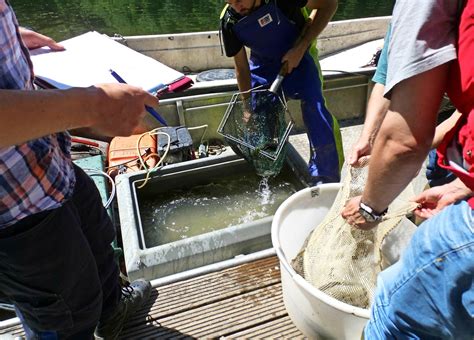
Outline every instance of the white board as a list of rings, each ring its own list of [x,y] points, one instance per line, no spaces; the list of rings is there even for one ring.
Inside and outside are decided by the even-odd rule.
[[[101,83],[114,83],[118,81],[108,72],[111,68],[129,84],[142,88],[150,92],[154,91],[157,86],[171,84],[183,78],[183,74],[153,59],[131,49],[98,32],[89,32],[70,39],[60,42],[67,50],[55,52],[47,48],[36,49],[30,52],[34,68],[34,72],[36,77],[56,88],[65,89],[72,87],[87,87]]]

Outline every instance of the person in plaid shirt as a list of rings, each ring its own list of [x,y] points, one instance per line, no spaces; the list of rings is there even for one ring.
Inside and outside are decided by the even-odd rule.
[[[151,288],[148,282],[139,280],[132,283],[123,294],[120,284],[118,267],[114,260],[111,243],[115,237],[115,229],[102,205],[100,196],[92,180],[79,168],[73,165],[70,156],[70,137],[67,130],[80,127],[93,128],[95,132],[105,136],[130,135],[143,118],[145,105],[156,106],[158,100],[144,90],[124,84],[102,84],[87,88],[35,91],[33,85],[34,74],[27,49],[47,46],[53,50],[63,50],[62,46],[44,35],[19,27],[14,13],[7,0],[0,0],[0,175],[0,293],[14,305],[29,338],[60,339],[64,338],[91,339],[95,335],[114,340],[121,330],[123,322],[148,296]]]

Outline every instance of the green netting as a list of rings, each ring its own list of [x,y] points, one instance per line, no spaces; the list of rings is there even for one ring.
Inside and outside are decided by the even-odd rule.
[[[274,93],[267,90],[252,90],[247,100],[242,100],[242,93],[238,93],[234,94],[218,129],[218,132],[223,135],[234,151],[243,157],[254,166],[257,174],[264,177],[275,176],[279,173],[284,163],[287,148],[286,143],[293,124],[292,120],[286,123],[286,113],[289,113],[284,99]]]

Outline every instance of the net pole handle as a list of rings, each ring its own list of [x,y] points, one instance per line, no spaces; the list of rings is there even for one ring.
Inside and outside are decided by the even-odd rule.
[[[269,91],[276,94],[282,83],[288,71],[288,61],[285,61],[282,66],[280,70],[278,75],[270,87]]]

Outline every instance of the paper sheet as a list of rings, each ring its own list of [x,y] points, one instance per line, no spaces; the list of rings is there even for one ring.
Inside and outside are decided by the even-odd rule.
[[[34,68],[35,76],[57,88],[64,89],[72,87],[87,87],[98,83],[117,82],[108,71],[112,69],[117,73],[129,84],[140,87],[148,91],[152,92],[161,84],[169,85],[185,76],[183,74],[153,59],[135,51],[97,32],[90,32],[61,42],[67,50],[59,52],[53,52],[48,48],[42,48],[31,51]]]

